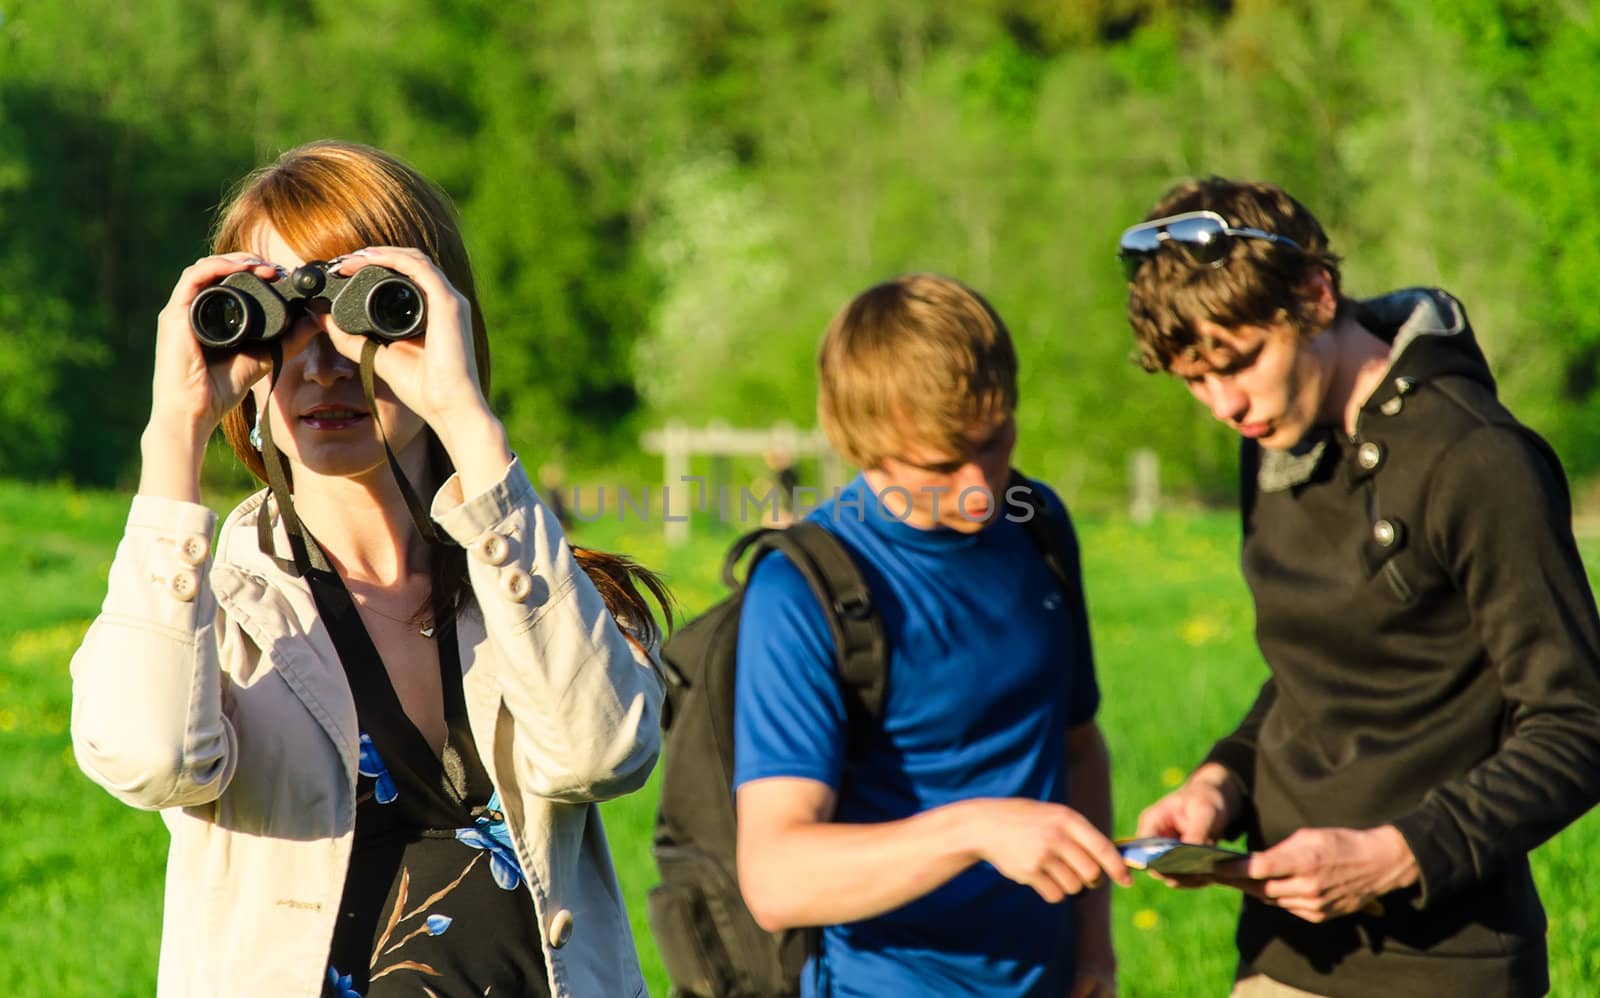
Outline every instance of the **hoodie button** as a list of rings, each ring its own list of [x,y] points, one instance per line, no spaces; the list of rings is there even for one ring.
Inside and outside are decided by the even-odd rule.
[[[574,921],[572,913],[564,908],[557,911],[550,920],[549,933],[549,940],[552,948],[560,949],[569,941],[572,933]]]
[[[1382,446],[1374,442],[1369,441],[1360,445],[1356,455],[1358,464],[1365,470],[1373,470],[1381,464],[1384,456]]]
[[[1380,546],[1386,548],[1391,546],[1395,543],[1397,536],[1397,531],[1393,523],[1386,519],[1380,519],[1373,526],[1372,533],[1374,541]]]

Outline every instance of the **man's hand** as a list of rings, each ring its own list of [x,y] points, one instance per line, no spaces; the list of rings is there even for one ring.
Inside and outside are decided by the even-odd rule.
[[[1116,998],[1118,992],[1114,970],[1107,972],[1100,972],[1079,968],[1069,998]]]
[[[1215,882],[1234,887],[1315,923],[1365,910],[1382,911],[1377,897],[1416,883],[1421,873],[1408,844],[1392,824],[1373,829],[1319,828],[1300,829],[1274,847],[1241,860],[1218,867]]]
[[[969,810],[968,819],[978,836],[977,856],[993,865],[1004,877],[1033,888],[1044,900],[1053,903],[1101,884],[1104,875],[1127,887],[1132,879],[1115,845],[1083,815],[1064,805],[1031,800],[987,798],[950,806]]]
[[[1079,897],[1075,913],[1075,935],[1076,975],[1069,994],[1072,998],[1115,998],[1117,963],[1111,921],[1111,892],[1107,886]],[[1068,806],[1104,834],[1109,834],[1112,824],[1109,750],[1098,726],[1093,720],[1068,728],[1066,734],[1065,761],[1068,783]]]
[[[1086,926],[1080,916],[1077,937],[1075,980],[1069,994],[1070,998],[1116,998],[1117,992],[1116,970],[1117,964],[1109,924]],[[1079,915],[1085,910],[1080,906]]]
[[[874,917],[923,897],[983,859],[1005,876],[1034,890],[1052,904],[1109,878],[1128,886],[1132,880],[1116,848],[1094,824],[1070,806],[1027,799],[977,798],[946,804],[903,819],[879,823],[832,822],[836,799],[831,787],[803,778],[773,777],[746,782],[737,790],[739,884],[751,913],[766,931],[802,926],[839,924]]]
[[[1238,779],[1218,763],[1206,763],[1197,769],[1180,788],[1162,798],[1141,813],[1137,826],[1137,836],[1160,836],[1176,838],[1186,842],[1208,844],[1214,843],[1237,813],[1242,802],[1243,794]]]

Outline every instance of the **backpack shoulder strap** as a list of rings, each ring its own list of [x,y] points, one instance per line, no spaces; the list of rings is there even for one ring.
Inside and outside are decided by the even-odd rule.
[[[1077,570],[1078,554],[1076,544],[1070,539],[1065,526],[1047,506],[1040,491],[1018,470],[1012,468],[1007,498],[1020,498],[1032,511],[1032,515],[1022,522],[1023,529],[1040,552],[1042,557],[1064,594],[1072,595],[1079,587]]]
[[[1022,525],[1055,579],[1065,601],[1065,606],[1073,625],[1073,645],[1077,662],[1093,663],[1093,650],[1086,602],[1081,581],[1080,553],[1075,539],[1065,522],[1053,514],[1040,493],[1025,476],[1013,468],[1006,498],[1020,497],[1034,512]]]
[[[818,524],[801,520],[785,528],[754,531],[741,537],[731,548],[724,565],[724,579],[734,588],[742,587],[736,576],[737,563],[746,551],[752,551],[750,567],[769,550],[782,551],[801,574],[823,608],[834,642],[838,669],[847,705],[874,720],[882,715],[887,682],[887,642],[881,620],[869,588],[851,554],[833,534]]]

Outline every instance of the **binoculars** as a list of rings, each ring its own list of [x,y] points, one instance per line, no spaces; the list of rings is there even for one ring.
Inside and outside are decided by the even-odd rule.
[[[196,339],[206,347],[227,350],[242,349],[280,337],[299,320],[311,300],[322,299],[330,302],[332,318],[342,330],[388,342],[420,335],[425,321],[425,299],[410,278],[387,268],[370,264],[348,277],[336,273],[324,261],[311,261],[270,284],[247,271],[232,274],[197,294],[190,307],[191,326]]]

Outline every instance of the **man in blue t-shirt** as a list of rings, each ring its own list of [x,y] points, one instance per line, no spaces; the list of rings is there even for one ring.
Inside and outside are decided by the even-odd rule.
[[[1116,990],[1106,879],[1128,884],[1128,874],[1107,834],[1111,819],[1108,752],[1094,719],[1098,696],[1080,588],[1064,593],[1021,524],[1032,509],[1006,493],[1016,435],[1016,357],[1004,323],[982,297],[952,279],[914,274],[865,290],[832,321],[819,352],[819,417],[837,451],[866,471],[810,517],[843,539],[863,571],[882,617],[891,650],[882,722],[851,739],[824,612],[794,566],[777,553],[760,561],[746,592],[740,626],[735,714],[739,876],[746,903],[765,929],[823,925],[822,945],[803,973],[807,996],[949,995],[1110,997]],[[1053,493],[1043,499],[1070,536],[1070,521]]]

